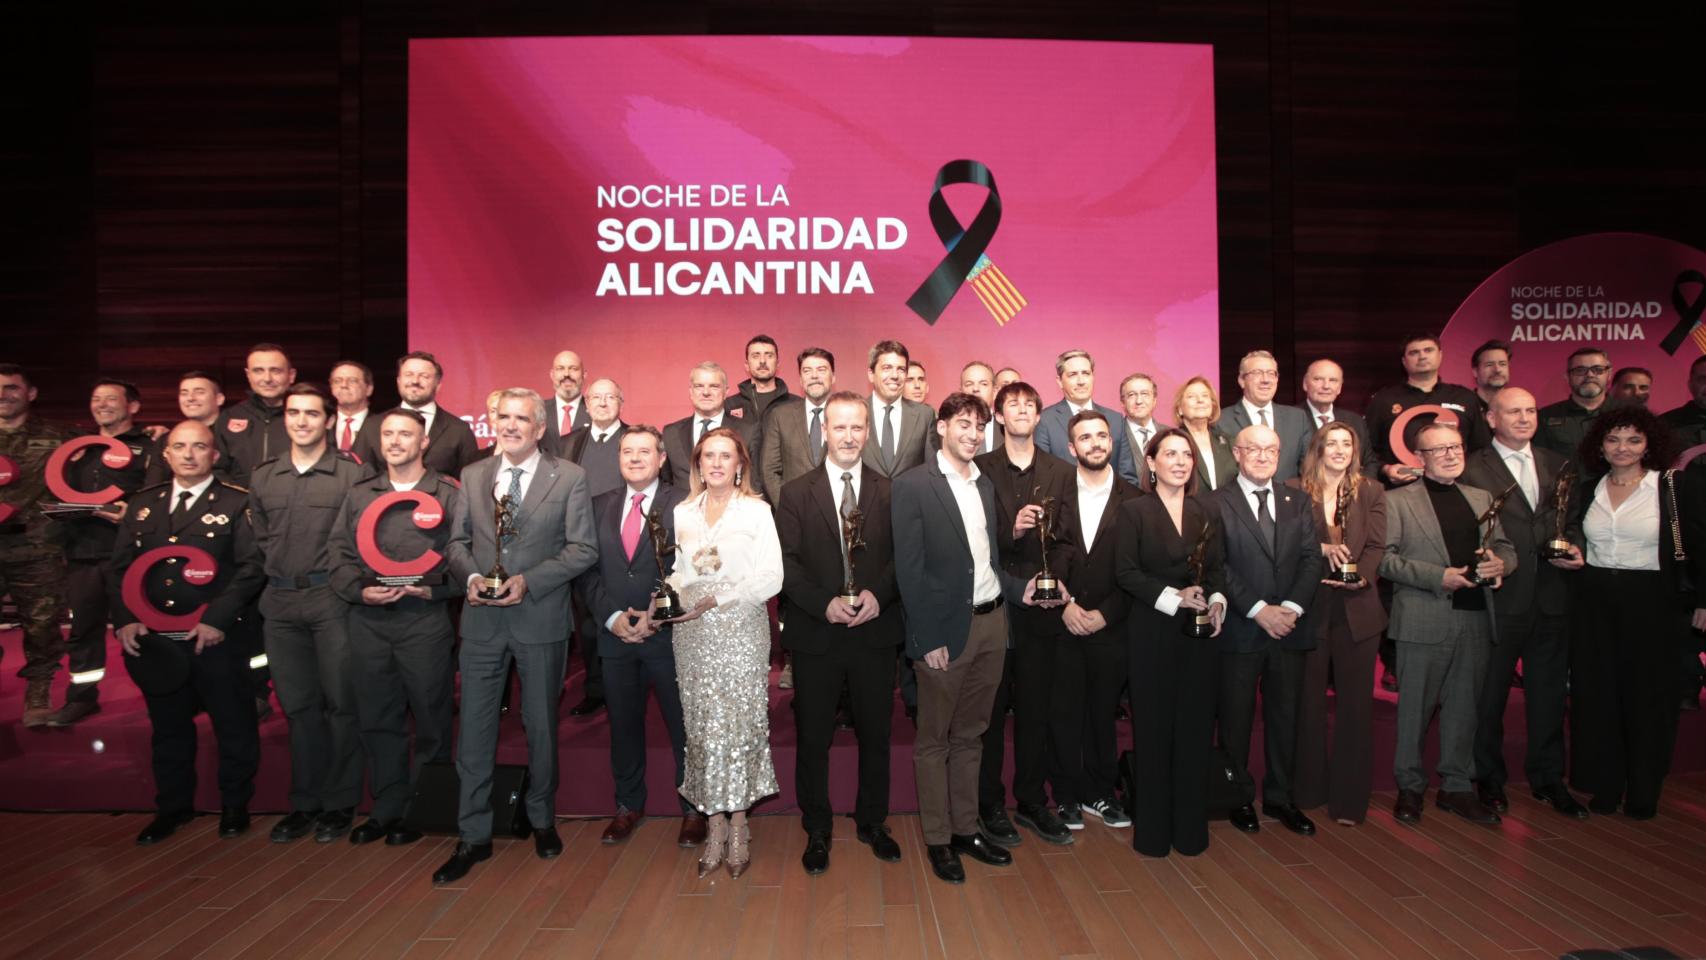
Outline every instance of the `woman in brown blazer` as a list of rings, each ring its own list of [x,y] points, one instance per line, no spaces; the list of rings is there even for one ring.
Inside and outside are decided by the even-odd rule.
[[[1288,482],[1310,495],[1328,576],[1319,586],[1308,617],[1318,643],[1306,656],[1304,683],[1298,720],[1294,798],[1298,807],[1308,809],[1327,804],[1329,816],[1342,825],[1356,825],[1365,819],[1371,791],[1373,667],[1387,619],[1375,588],[1376,572],[1387,543],[1386,501],[1381,487],[1360,474],[1359,436],[1348,424],[1333,421],[1317,431],[1308,444],[1300,476]],[[1336,707],[1331,744],[1327,732],[1327,683],[1330,667],[1334,682]],[[1346,584],[1333,576],[1352,563],[1362,579]],[[1337,515],[1339,503],[1345,502],[1343,517]]]

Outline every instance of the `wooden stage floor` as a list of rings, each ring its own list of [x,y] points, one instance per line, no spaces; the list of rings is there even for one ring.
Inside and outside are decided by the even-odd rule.
[[[601,846],[602,821],[563,821],[566,853],[553,863],[535,859],[530,842],[501,841],[496,856],[455,887],[433,888],[428,875],[449,853],[450,838],[431,838],[409,847],[269,843],[266,816],[240,841],[219,841],[213,817],[203,817],[161,846],[134,847],[144,815],[0,814],[0,957],[39,960],[64,957],[480,957],[745,958],[1174,957],[1207,958],[1557,957],[1574,950],[1658,946],[1679,957],[1706,957],[1706,773],[1672,778],[1658,819],[1640,824],[1619,816],[1568,821],[1519,792],[1502,828],[1477,828],[1429,806],[1419,829],[1395,824],[1383,793],[1367,824],[1353,829],[1322,822],[1316,838],[1296,838],[1269,820],[1255,837],[1216,823],[1210,851],[1200,858],[1143,859],[1129,848],[1129,834],[1089,822],[1073,847],[1052,848],[1027,835],[1011,867],[996,870],[968,861],[968,883],[949,887],[928,874],[915,816],[890,820],[905,855],[900,865],[881,864],[852,838],[851,822],[839,818],[830,872],[812,879],[797,866],[804,839],[794,815],[754,818],[754,867],[740,880],[695,878],[695,853],[673,845],[678,820],[651,820],[625,846]]]

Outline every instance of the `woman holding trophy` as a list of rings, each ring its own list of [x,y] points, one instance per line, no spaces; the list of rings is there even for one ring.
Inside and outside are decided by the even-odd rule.
[[[1306,449],[1300,476],[1288,482],[1311,496],[1317,528],[1328,537],[1321,547],[1327,570],[1310,608],[1317,644],[1306,656],[1298,731],[1294,799],[1298,808],[1309,809],[1325,804],[1333,820],[1347,826],[1364,822],[1371,794],[1373,666],[1387,619],[1375,588],[1376,571],[1386,547],[1386,501],[1381,485],[1359,474],[1362,453],[1357,433],[1343,421],[1333,421],[1316,431]],[[1327,734],[1327,681],[1330,670],[1335,679],[1335,721],[1330,745]]]
[[[683,612],[672,632],[686,740],[682,795],[710,820],[699,871],[701,877],[725,864],[732,878],[741,876],[750,861],[750,835],[745,816],[755,801],[778,792],[769,743],[767,683],[770,635],[766,602],[780,591],[783,579],[782,556],[771,510],[755,489],[755,474],[747,446],[732,428],[707,431],[692,451],[690,496],[675,508],[676,560],[668,585],[679,594]]]
[[[1212,511],[1197,500],[1194,449],[1188,434],[1175,428],[1158,433],[1145,450],[1148,468],[1155,478],[1153,495],[1136,497],[1122,504],[1117,520],[1116,583],[1135,599],[1128,620],[1128,667],[1132,707],[1135,796],[1131,797],[1135,850],[1147,856],[1164,857],[1173,849],[1188,856],[1202,853],[1208,845],[1206,792],[1215,710],[1215,643],[1225,615],[1221,537],[1211,521]]]

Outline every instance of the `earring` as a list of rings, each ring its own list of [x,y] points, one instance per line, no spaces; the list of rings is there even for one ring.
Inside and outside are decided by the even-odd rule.
[[[734,483],[737,487],[741,485],[743,474],[738,468],[734,475]]]

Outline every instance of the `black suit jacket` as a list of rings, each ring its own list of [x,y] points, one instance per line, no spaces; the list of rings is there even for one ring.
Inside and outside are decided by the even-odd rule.
[[[693,438],[697,420],[701,418],[696,413],[666,425],[662,431],[667,461],[663,475],[668,482],[684,491],[689,490],[691,473],[691,456],[694,445]],[[721,426],[734,429],[743,438],[750,458],[756,450],[756,436],[758,424],[724,414]],[[751,485],[762,493],[762,477],[756,475],[751,478]],[[751,469],[760,470],[760,461],[753,459]]]
[[[546,431],[540,445],[549,450],[562,435],[558,425],[561,417],[559,400],[553,391],[545,393],[544,398],[546,411],[545,418]],[[591,421],[583,394],[578,403],[571,431],[590,426]]]
[[[480,449],[471,427],[459,417],[439,405],[428,430],[429,443],[422,459],[427,468],[447,477],[458,478],[466,466],[488,455]],[[380,430],[385,411],[370,410],[350,450],[365,470],[378,476],[386,471],[380,448]]]
[[[1519,557],[1517,569],[1506,574],[1498,593],[1498,615],[1528,616],[1535,612],[1553,615],[1569,613],[1568,587],[1564,572],[1539,557],[1539,548],[1555,536],[1557,509],[1554,487],[1559,474],[1569,463],[1562,455],[1529,443],[1534,459],[1541,505],[1535,510],[1519,489],[1506,498],[1500,512],[1500,524]],[[1489,446],[1468,454],[1460,481],[1497,495],[1517,481],[1495,448]]]
[[[1099,520],[1088,552],[1083,548],[1086,540],[1076,500],[1076,484],[1074,491],[1074,500],[1067,509],[1064,519],[1069,535],[1070,550],[1067,564],[1059,575],[1071,591],[1077,605],[1085,610],[1099,612],[1107,623],[1106,632],[1119,630],[1131,609],[1131,596],[1119,588],[1115,580],[1115,557],[1117,550],[1116,522],[1123,504],[1146,494],[1116,475],[1107,502]]]
[[[825,469],[815,469],[783,485],[776,507],[776,526],[782,550],[784,574],[783,593],[790,609],[782,639],[785,648],[811,654],[827,653],[832,645],[853,643],[893,649],[904,637],[894,567],[890,482],[874,469],[859,465],[858,509],[864,516],[862,536],[866,546],[852,553],[856,586],[870,591],[881,608],[878,617],[856,628],[828,622],[824,614],[832,598],[840,594],[844,582],[841,546],[841,519],[836,510],[831,479]]]
[[[1115,583],[1134,600],[1127,618],[1127,637],[1135,643],[1155,644],[1155,631],[1179,629],[1173,625],[1177,617],[1163,614],[1155,606],[1167,587],[1179,590],[1193,584],[1188,561],[1206,525],[1220,522],[1214,502],[1201,496],[1186,496],[1182,509],[1182,534],[1173,521],[1159,495],[1147,495],[1128,499],[1121,504],[1117,517],[1114,568]],[[1204,552],[1204,569],[1201,584],[1207,597],[1224,591],[1223,536],[1212,535]]]
[[[1070,527],[1063,521],[1076,495],[1075,466],[1038,448],[1034,450],[1030,475],[1024,482],[1026,488],[1020,489],[1005,446],[975,458],[976,465],[994,484],[1000,567],[1023,584],[1040,571],[1043,557],[1040,528],[1029,529],[1018,541],[1013,538],[1013,527],[1019,506],[1038,504],[1042,497],[1055,497],[1058,512],[1049,557],[1051,572],[1062,579],[1071,557]],[[1021,643],[1029,636],[1058,636],[1066,633],[1062,618],[1062,608],[1029,607],[1016,609],[1008,615],[1015,643]],[[1039,497],[1033,489],[1038,486],[1043,490]]]
[[[1359,470],[1363,475],[1379,479],[1380,461],[1369,436],[1367,423],[1362,415],[1350,410],[1335,402],[1332,422],[1345,424],[1357,435],[1360,461]],[[1320,428],[1316,412],[1312,406],[1305,402],[1302,408],[1309,420],[1311,428],[1309,435],[1310,440]]]
[[[125,602],[122,586],[127,571],[141,554],[165,546],[195,547],[206,551],[216,565],[212,581],[197,587],[178,572],[189,564],[172,558],[153,566],[143,576],[143,594],[164,613],[185,614],[205,604],[200,621],[227,633],[265,585],[263,558],[249,519],[247,490],[217,479],[178,516],[172,516],[173,486],[170,482],[145,489],[131,496],[119,525],[105,579],[109,595],[111,624],[116,628],[140,621],[138,615]]]
[[[1229,607],[1219,644],[1224,652],[1256,652],[1266,648],[1272,638],[1246,614],[1260,600],[1272,605],[1290,601],[1308,613],[1324,566],[1319,547],[1324,538],[1317,534],[1310,499],[1298,489],[1271,482],[1270,508],[1274,514],[1275,544],[1271,551],[1241,486],[1235,479],[1215,493],[1225,550],[1226,591]],[[1305,617],[1290,634],[1278,641],[1284,648],[1296,650],[1313,648],[1316,641]]]
[[[595,563],[577,578],[575,585],[598,627],[598,653],[600,657],[670,655],[672,630],[667,624],[640,644],[625,643],[604,626],[612,615],[619,611],[648,609],[660,576],[655,553],[648,531],[643,530],[632,561],[625,554],[621,534],[622,515],[631,496],[627,485],[592,499],[592,507],[598,542],[598,554]],[[660,482],[648,512],[658,514],[673,544],[674,540],[674,509],[686,496],[686,490]],[[674,554],[665,560],[664,572],[673,572]]]

